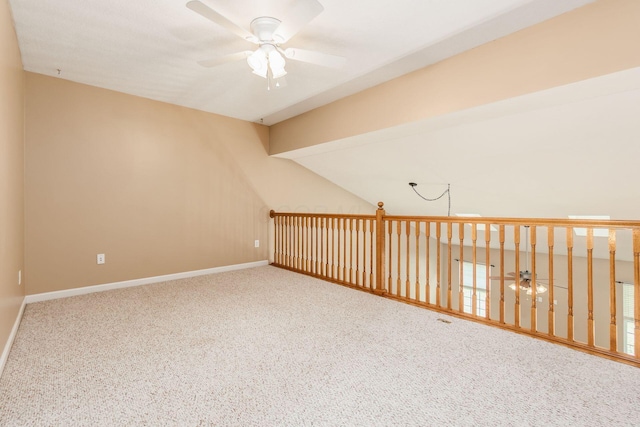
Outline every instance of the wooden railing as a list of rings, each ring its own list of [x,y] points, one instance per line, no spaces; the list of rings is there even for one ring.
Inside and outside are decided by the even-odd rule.
[[[376,215],[346,215],[270,212],[274,222],[274,242],[273,265],[411,304],[496,326],[562,344],[591,353],[640,366],[640,221],[618,221],[547,219],[389,216],[380,202]]]

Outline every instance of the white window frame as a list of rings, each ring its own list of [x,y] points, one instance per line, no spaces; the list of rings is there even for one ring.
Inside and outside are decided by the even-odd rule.
[[[487,266],[486,264],[476,263],[476,316],[482,317],[486,317],[486,291],[487,285],[486,276],[488,267],[490,275],[490,271],[491,265]],[[463,311],[466,313],[473,314],[473,263],[468,261],[462,261],[462,275],[461,280],[463,287]]]
[[[634,305],[634,288],[633,284],[627,283],[622,283],[622,290],[623,318],[622,320],[623,340],[623,352],[634,356],[634,348],[635,342],[634,338],[635,332]]]

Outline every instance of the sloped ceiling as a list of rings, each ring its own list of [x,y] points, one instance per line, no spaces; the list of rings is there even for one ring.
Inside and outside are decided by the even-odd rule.
[[[508,100],[401,126],[285,153],[278,155],[293,160],[375,205],[382,200],[388,214],[441,216],[461,214],[478,214],[484,217],[566,218],[570,215],[606,215],[615,220],[640,220],[640,191],[638,166],[640,157],[640,67]],[[630,233],[619,235],[618,258],[630,260],[632,254]],[[451,206],[446,196],[437,201],[427,202],[414,193],[408,182],[418,183],[416,189],[426,198],[437,198],[450,184]],[[597,237],[595,257],[609,257],[606,237]],[[586,254],[583,238],[576,240],[577,253]],[[565,237],[557,236],[556,244],[561,254]],[[541,236],[539,244],[544,252],[546,237]]]
[[[609,215],[614,219],[640,219],[640,188],[638,184],[638,160],[640,156],[640,122],[637,118],[640,104],[640,68],[613,74],[418,122],[282,154],[373,203],[384,201],[388,211],[397,214],[448,215],[447,197],[435,202],[426,202],[415,195],[408,182],[418,182],[417,190],[426,197],[435,198],[451,185],[451,213],[477,213],[484,216],[531,217],[566,217],[570,215]]]

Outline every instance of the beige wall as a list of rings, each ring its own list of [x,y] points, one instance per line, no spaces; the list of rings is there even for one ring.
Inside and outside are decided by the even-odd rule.
[[[18,286],[18,272],[24,269],[24,92],[24,76],[20,54],[7,0],[0,0],[0,354],[3,350],[16,319],[24,297],[24,286]]]
[[[372,212],[372,206],[290,161],[268,157],[268,129],[263,126],[27,72],[26,143],[26,243],[27,293],[32,294],[105,283],[263,260],[268,258],[269,209],[292,210]],[[106,253],[106,264],[96,265],[97,253]],[[255,239],[261,240],[261,248],[254,248]]]
[[[640,24],[640,0],[599,0],[593,3],[409,74],[274,125],[270,129],[271,153],[275,154],[391,127],[482,105],[640,66]]]

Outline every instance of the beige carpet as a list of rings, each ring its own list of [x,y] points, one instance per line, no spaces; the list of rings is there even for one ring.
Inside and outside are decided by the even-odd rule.
[[[640,426],[640,369],[613,362],[516,334],[452,318],[271,267],[251,269],[32,304],[28,305],[0,383],[0,426],[480,426]]]

